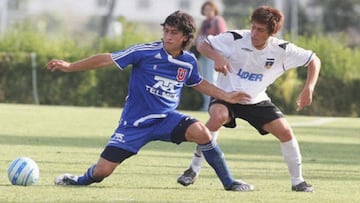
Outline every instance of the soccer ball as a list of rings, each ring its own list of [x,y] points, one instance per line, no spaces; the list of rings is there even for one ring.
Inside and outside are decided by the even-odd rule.
[[[35,184],[38,181],[39,177],[39,170],[38,166],[35,161],[30,158],[26,157],[19,157],[12,161],[12,162],[8,168],[8,176],[9,180],[13,185],[17,185],[28,186]]]

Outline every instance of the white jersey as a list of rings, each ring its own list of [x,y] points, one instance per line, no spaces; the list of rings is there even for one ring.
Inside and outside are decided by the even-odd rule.
[[[249,30],[233,30],[214,36],[210,35],[206,38],[206,42],[210,44],[215,50],[226,58],[230,66],[230,72],[226,76],[223,74],[219,74],[216,84],[218,87],[226,91],[241,91],[245,92],[251,96],[251,100],[248,104],[254,104],[266,100],[271,100],[266,93],[266,88],[287,70],[301,66],[307,66],[315,55],[311,50],[305,50],[293,44],[274,37],[269,38],[268,43],[264,49],[258,50],[252,46],[251,39],[251,34]]]

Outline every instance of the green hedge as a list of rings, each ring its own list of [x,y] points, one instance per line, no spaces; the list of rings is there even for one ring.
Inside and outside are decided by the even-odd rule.
[[[12,32],[0,39],[0,47],[2,47],[0,54],[0,102],[7,103],[34,103],[32,88],[32,68],[31,53],[36,53],[36,69],[37,75],[39,100],[41,104],[54,105],[100,106],[115,106],[122,107],[125,102],[130,74],[130,68],[122,71],[115,67],[115,66],[99,70],[81,72],[69,73],[56,72],[52,73],[46,70],[46,65],[49,60],[53,58],[63,59],[69,61],[73,61],[81,59],[100,52],[110,52],[123,49],[137,43],[146,42],[159,39],[145,32],[132,24],[126,24],[127,29],[123,36],[115,39],[102,39],[94,45],[80,46],[73,40],[63,37],[52,39],[40,33],[30,31],[16,32]],[[180,107],[182,109],[196,110],[200,108],[202,100],[201,94],[190,88],[184,88],[182,101]]]
[[[296,112],[296,105],[295,101],[306,79],[307,73],[306,68],[299,68],[293,71],[290,71],[277,81],[269,90],[269,94],[273,95],[274,101],[287,112],[304,114],[309,115],[334,116],[353,116],[355,117],[360,115],[360,71],[359,67],[360,63],[360,49],[351,49],[347,47],[347,41],[344,39],[335,39],[330,36],[317,36],[307,37],[301,36],[294,42],[298,45],[313,50],[321,60],[322,66],[319,79],[315,91],[312,105],[300,112]]]
[[[57,105],[103,106],[123,106],[127,92],[127,85],[130,74],[130,68],[122,71],[114,67],[99,70],[73,73],[48,72],[45,67],[47,62],[52,58],[56,58],[73,61],[101,52],[110,52],[123,49],[133,44],[150,41],[159,39],[130,25],[126,25],[129,29],[121,37],[114,39],[102,39],[94,45],[89,43],[88,47],[80,46],[73,40],[66,38],[53,38],[31,31],[10,33],[0,39],[1,50],[0,55],[0,102],[9,103],[34,103],[32,92],[32,67],[30,53],[36,53],[36,68],[38,76],[38,90],[40,104]],[[301,89],[306,77],[306,68],[300,68],[288,72],[274,83],[268,90],[274,102],[287,114],[297,113],[309,115],[340,116],[360,116],[360,110],[359,104],[360,98],[359,90],[360,84],[360,70],[358,66],[360,62],[360,51],[347,48],[345,40],[338,42],[329,37],[323,36],[316,36],[312,37],[300,37],[295,43],[299,46],[314,50],[322,62],[322,68],[318,84],[315,93],[313,103],[310,107],[306,107],[303,112],[296,112],[295,100]],[[190,110],[200,109],[202,105],[202,95],[191,88],[184,88],[180,108]]]

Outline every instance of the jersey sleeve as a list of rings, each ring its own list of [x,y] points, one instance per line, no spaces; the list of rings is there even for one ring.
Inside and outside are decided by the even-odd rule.
[[[234,49],[234,41],[235,43],[234,35],[230,32],[225,32],[215,36],[213,35],[208,35],[205,40],[205,41],[213,47],[217,52],[226,57],[230,57]]]
[[[128,65],[137,63],[139,61],[140,55],[135,45],[127,49],[118,51],[111,53],[111,57],[114,62],[118,68],[122,70],[128,66]]]
[[[306,50],[291,43],[289,43],[286,48],[286,56],[284,62],[284,67],[285,69],[289,69],[298,67],[303,66],[308,66],[308,64],[312,61],[315,56],[315,54],[314,52],[310,50]]]
[[[192,66],[190,74],[188,78],[185,82],[185,85],[191,87],[195,86],[199,84],[200,84],[203,79],[203,78],[199,73],[197,64],[197,60],[196,60],[195,56],[191,56],[193,62],[191,62]]]

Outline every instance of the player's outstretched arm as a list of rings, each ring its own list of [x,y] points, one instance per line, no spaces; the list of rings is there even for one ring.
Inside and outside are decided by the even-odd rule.
[[[318,79],[319,73],[320,73],[321,63],[320,59],[316,56],[315,56],[313,60],[310,63],[307,68],[308,70],[307,75],[307,79],[305,83],[304,87],[297,98],[296,102],[297,106],[297,111],[303,110],[302,109],[306,106],[311,105],[313,96],[313,92]]]
[[[221,55],[216,51],[214,49],[211,45],[204,41],[202,41],[197,45],[197,49],[202,55],[207,57],[213,60],[214,62],[214,67],[215,71],[222,73],[225,75],[229,72],[231,72],[230,66],[223,56]]]
[[[49,61],[47,65],[47,69],[53,72],[54,71],[59,70],[64,72],[68,72],[81,71],[94,69],[103,68],[114,64],[110,54],[108,53],[100,53],[102,54],[97,54],[90,57],[72,63],[57,59],[53,59]]]
[[[238,103],[245,104],[249,102],[250,100],[250,96],[247,94],[243,92],[238,91],[226,92],[222,90],[214,85],[210,83],[206,80],[204,79],[199,85],[192,87],[196,90],[204,94],[208,95],[217,99],[223,100],[230,103]]]

